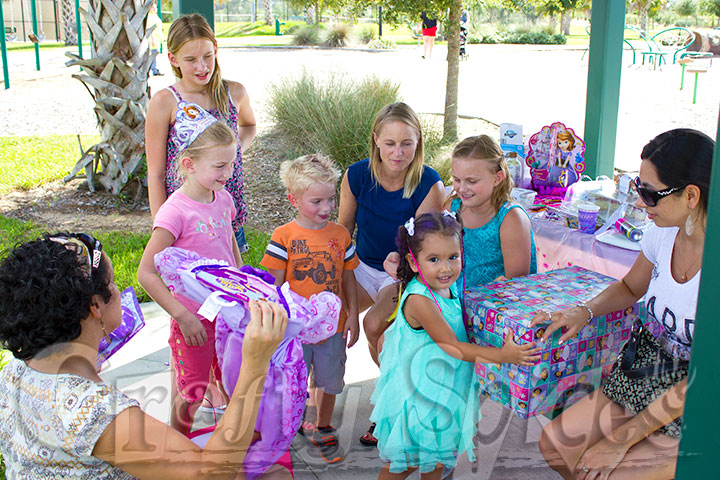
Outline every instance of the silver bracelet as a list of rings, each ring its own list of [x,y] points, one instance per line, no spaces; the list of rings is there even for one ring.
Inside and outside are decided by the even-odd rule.
[[[586,309],[589,315],[589,317],[586,323],[586,324],[590,323],[590,322],[594,316],[594,315],[591,309],[587,304],[587,303],[582,302],[577,306],[582,307]]]

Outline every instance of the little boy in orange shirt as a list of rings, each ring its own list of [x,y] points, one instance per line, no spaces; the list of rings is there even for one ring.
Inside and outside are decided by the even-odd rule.
[[[305,297],[324,291],[331,291],[343,300],[336,334],[321,344],[303,344],[304,358],[309,371],[314,369],[315,402],[317,409],[317,423],[312,432],[312,441],[319,449],[324,460],[329,463],[339,462],[345,457],[339,448],[336,430],[330,425],[336,397],[343,390],[346,355],[346,348],[352,347],[358,339],[359,329],[356,282],[353,270],[358,266],[358,261],[350,234],[344,226],[328,220],[336,204],[336,184],[341,174],[332,160],[319,154],[312,154],[283,162],[280,167],[280,177],[288,193],[288,200],[297,210],[297,217],[292,221],[275,229],[261,263],[274,277],[276,286],[288,281],[292,290]]]

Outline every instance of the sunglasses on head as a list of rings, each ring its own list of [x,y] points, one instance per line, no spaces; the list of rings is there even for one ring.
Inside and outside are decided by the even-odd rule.
[[[681,190],[686,187],[673,187],[662,190],[656,191],[648,189],[642,186],[639,176],[633,180],[634,187],[642,201],[648,206],[652,207],[656,206],[659,200],[670,194]]]
[[[83,266],[87,274],[91,279],[93,272],[97,271],[100,265],[102,254],[102,245],[100,241],[89,235],[84,233],[74,233],[55,236],[49,238],[50,240],[61,244],[73,252],[82,260]]]

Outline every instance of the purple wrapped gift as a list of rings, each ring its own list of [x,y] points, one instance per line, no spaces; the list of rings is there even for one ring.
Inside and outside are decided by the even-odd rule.
[[[97,364],[98,371],[103,364],[123,346],[141,329],[145,326],[144,318],[135,293],[133,287],[127,287],[121,294],[122,322],[116,329],[109,333],[107,338],[102,338],[100,342],[97,360]]]

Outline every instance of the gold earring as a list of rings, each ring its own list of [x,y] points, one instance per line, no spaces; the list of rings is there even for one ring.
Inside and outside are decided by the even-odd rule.
[[[100,317],[99,319],[98,319],[102,329],[103,333],[103,339],[109,344],[111,340],[109,335],[107,331],[106,330],[104,323]]]

